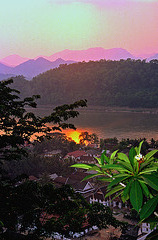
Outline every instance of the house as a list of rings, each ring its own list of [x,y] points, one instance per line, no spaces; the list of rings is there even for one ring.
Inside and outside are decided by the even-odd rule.
[[[74,173],[67,177],[56,177],[53,181],[56,187],[60,187],[67,184],[74,188],[74,190],[78,193],[82,194],[84,198],[89,200],[89,198],[94,192],[96,190],[92,181],[93,181],[92,179],[85,181],[82,182],[82,180],[89,174],[87,174],[83,172],[78,172],[78,171]]]
[[[121,199],[122,198],[116,197],[115,199],[111,200],[113,197],[114,196],[109,197],[106,199],[105,200],[105,196],[107,192],[107,186],[105,186],[98,188],[90,197],[89,202],[92,203],[98,202],[99,203],[103,204],[105,206],[112,207],[110,208],[117,209],[123,209],[121,208],[129,209],[130,207],[130,205],[128,203],[124,204],[123,203]]]
[[[50,179],[54,180],[54,179],[58,177],[59,176],[55,173],[53,174],[51,174],[49,175]]]
[[[58,177],[57,177],[53,180],[53,184],[54,183],[56,187],[61,187],[61,186],[66,184],[67,178],[60,176]]]
[[[75,192],[80,193],[86,200],[90,198],[89,197],[95,190],[95,188],[93,184],[89,182],[76,182],[70,185],[74,188]]]
[[[99,151],[95,149],[89,149],[91,150],[87,150],[86,152],[88,156],[96,157],[100,157],[101,155],[100,151]]]
[[[100,145],[95,143],[90,143],[86,146],[88,147],[96,149],[99,148]]]
[[[89,164],[95,164],[96,163],[96,159],[92,156],[81,156],[79,160],[79,162]]]
[[[52,150],[54,151],[44,153],[44,157],[50,157],[55,156],[61,154],[61,150]]]
[[[35,177],[36,176],[30,175],[29,178],[30,181],[37,181],[39,179]]]
[[[140,227],[138,233],[138,238],[136,239],[141,240],[145,240],[148,235],[157,228],[155,226],[155,228],[151,230],[150,224],[149,223],[145,223],[143,222]]]
[[[87,153],[85,151],[81,150],[76,150],[78,151],[74,151],[69,153],[64,157],[65,159],[70,158],[72,158],[74,160],[78,160],[82,157],[80,156],[87,156]]]

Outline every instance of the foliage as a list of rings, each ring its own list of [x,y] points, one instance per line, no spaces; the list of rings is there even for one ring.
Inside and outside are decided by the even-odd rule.
[[[11,162],[6,161],[3,163],[2,168],[7,174],[11,179],[16,178],[16,177],[25,173],[28,177],[32,175],[36,177],[38,177],[44,174],[51,175],[49,174],[55,173],[59,176],[67,176],[73,172],[73,171],[74,170],[69,167],[75,162],[71,159],[67,159],[66,161],[59,156],[61,155],[56,155],[51,157],[47,157],[41,156],[35,154],[29,153],[27,157],[23,157],[20,161],[15,160],[9,161]]]
[[[65,134],[56,132],[50,134],[51,139],[45,139],[41,142],[43,143],[36,142],[34,145],[33,150],[34,154],[43,154],[47,152],[50,152],[54,150],[60,150],[61,152],[61,156],[65,156],[68,152],[72,152],[79,149],[80,147],[80,145],[75,142],[66,136]]]
[[[94,133],[90,134],[86,131],[87,132],[81,132],[81,134],[79,136],[80,144],[86,145],[91,144],[98,144],[99,142],[98,136]]]
[[[154,211],[157,211],[158,203],[158,184],[157,186],[158,178],[158,170],[157,172],[158,164],[157,159],[154,158],[154,156],[158,151],[158,150],[154,150],[148,153],[144,157],[140,154],[143,141],[139,144],[139,147],[131,148],[128,156],[123,153],[118,153],[118,151],[113,152],[110,157],[106,157],[106,151],[101,155],[101,159],[97,158],[99,166],[94,164],[76,164],[71,167],[87,169],[89,171],[93,170],[97,171],[97,174],[90,175],[84,179],[86,179],[97,176],[99,180],[106,182],[111,182],[108,186],[108,192],[105,196],[105,198],[111,196],[109,195],[118,194],[115,196],[121,196],[123,203],[129,199],[134,209],[139,213],[141,221],[148,220],[153,215]],[[150,219],[150,223],[157,224],[157,216],[156,216],[156,223],[154,222],[155,220]]]
[[[24,98],[30,94],[40,94],[42,99],[38,100],[40,104],[44,104],[57,105],[65,103],[70,103],[79,99],[87,99],[89,104],[89,105],[102,106],[106,106],[131,107],[136,108],[140,107],[144,108],[153,107],[153,108],[158,107],[158,88],[157,84],[158,68],[158,61],[156,60],[149,62],[128,59],[126,60],[115,61],[107,60],[93,61],[76,63],[68,65],[62,65],[58,68],[46,72],[35,77],[30,81],[23,80],[23,84],[21,84],[21,77],[15,79],[14,87],[20,90]]]
[[[97,223],[98,227],[106,227],[107,223],[105,220],[111,218],[111,212],[107,209],[97,206],[99,212],[98,216],[96,212],[96,208],[88,204],[82,196],[74,192],[72,188],[68,186],[64,186],[61,188],[54,188],[51,183],[45,185],[43,179],[41,183],[28,181],[24,175],[20,178],[13,180],[1,178],[0,185],[0,206],[0,239],[39,239],[50,236],[55,232],[68,236],[73,232],[80,232],[89,226],[93,223],[92,218],[94,215],[94,211],[97,218]],[[79,113],[74,110],[78,107],[85,107],[87,102],[82,100],[69,105],[66,104],[55,108],[50,116],[42,117],[44,118],[38,117],[34,114],[26,111],[26,107],[36,107],[36,103],[35,100],[40,96],[35,96],[21,100],[20,100],[18,91],[10,88],[8,84],[12,83],[12,80],[0,82],[0,129],[1,133],[0,138],[0,159],[3,164],[7,160],[16,160],[26,153],[24,146],[25,143],[30,144],[32,135],[35,134],[34,138],[38,141],[51,137],[49,133],[53,130],[60,130],[68,127],[75,128],[74,125],[64,122],[70,118],[78,116]],[[115,220],[113,224],[112,218],[111,224],[118,225],[120,224]],[[55,125],[51,128],[46,123],[52,123]],[[28,233],[25,238],[24,233]],[[35,161],[37,166],[39,164]]]
[[[78,117],[79,112],[75,110],[78,107],[82,107],[86,106],[86,101],[82,100],[69,105],[66,104],[55,108],[51,114],[42,118],[36,115],[31,112],[27,112],[26,109],[27,106],[35,108],[36,104],[35,100],[40,97],[38,95],[30,97],[25,98],[24,100],[20,100],[18,95],[19,93],[18,91],[7,86],[12,83],[12,80],[7,80],[9,81],[0,82],[0,133],[1,131],[0,140],[0,149],[1,153],[0,158],[2,160],[10,160],[20,158],[21,154],[25,154],[26,152],[23,147],[25,143],[30,143],[31,139],[33,135],[35,140],[39,141],[43,140],[43,136],[50,137],[48,133],[54,130],[59,130],[67,128],[71,128],[75,129],[74,125],[64,122],[71,118]],[[54,125],[53,127],[49,127],[46,123],[53,123]]]
[[[100,228],[107,227],[107,224],[111,224],[115,227],[120,226],[124,226],[121,222],[117,221],[112,215],[110,209],[98,204],[91,205],[79,194],[74,192],[70,186],[66,185],[61,188],[55,188],[51,183],[42,185],[36,182],[26,181],[16,187],[9,184],[2,186],[1,184],[1,198],[0,202],[1,206],[0,214],[1,216],[1,220],[3,223],[3,227],[7,229],[7,231],[12,231],[22,233],[26,231],[34,236],[47,236],[45,237],[51,236],[56,232],[60,233],[63,236],[70,236],[71,233],[80,232],[89,227],[91,227],[94,225]],[[95,215],[96,221],[94,222],[94,217]]]

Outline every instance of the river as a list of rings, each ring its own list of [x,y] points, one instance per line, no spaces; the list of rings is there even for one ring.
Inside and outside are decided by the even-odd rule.
[[[126,110],[124,111],[120,109],[108,110],[104,108],[100,107],[90,107],[81,110],[78,118],[73,119],[68,122],[74,123],[77,128],[78,132],[86,131],[97,134],[99,138],[109,138],[116,137],[120,140],[123,138],[128,138],[132,139],[139,138],[145,138],[149,140],[153,137],[156,140],[158,140],[158,113],[151,111],[147,110],[144,112],[141,110]],[[40,107],[34,110],[36,114],[43,116],[47,114],[50,114],[53,108],[49,106],[45,107]]]

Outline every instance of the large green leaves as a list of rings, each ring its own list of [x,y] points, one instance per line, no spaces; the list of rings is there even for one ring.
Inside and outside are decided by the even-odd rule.
[[[105,155],[105,151],[104,151],[101,156],[101,165],[104,165],[105,163],[109,163],[109,158]]]
[[[136,152],[134,148],[132,147],[129,152],[129,158],[131,165],[133,168],[134,169],[135,160]]]
[[[147,186],[146,187],[146,183],[145,185],[142,181],[139,181],[140,184],[143,190],[144,195],[147,197],[151,196],[150,195],[150,193]]]
[[[103,175],[97,178],[105,183],[109,182],[107,189],[108,191],[105,197],[111,196],[116,197],[116,194],[121,195],[123,202],[130,200],[131,203],[134,209],[138,212],[141,210],[141,218],[149,218],[156,206],[155,194],[158,189],[158,174],[157,170],[158,166],[157,160],[154,158],[154,154],[158,151],[156,150],[152,151],[148,153],[144,158],[141,153],[141,149],[143,141],[135,148],[131,148],[129,152],[129,157],[123,153],[117,153],[117,150],[112,154],[110,158],[105,155],[105,151],[102,155],[100,159],[98,157],[99,168],[97,165],[97,168],[89,164],[89,165],[84,166],[89,171],[94,168],[98,173],[90,176],[86,178],[86,179],[100,175]],[[147,198],[148,202],[143,206],[147,206],[142,208],[143,203]]]
[[[92,165],[85,164],[79,163],[80,164],[75,164],[70,167],[72,167],[86,169],[91,169],[92,167]]]
[[[145,173],[142,177],[143,179],[149,186],[157,191],[158,191],[158,174],[153,174],[155,173],[151,174],[146,174],[145,176]]]
[[[126,162],[129,162],[129,160],[126,154],[122,153],[118,153],[118,159],[123,160]]]
[[[135,147],[135,150],[138,156],[140,154],[142,145],[144,141],[142,141],[140,142],[138,147]]]
[[[122,191],[120,190],[124,189],[124,186],[118,185],[120,186],[117,186],[110,191],[105,195],[105,199],[106,198],[117,192]]]
[[[116,151],[115,151],[111,154],[110,159],[114,160],[118,151],[117,149]]]
[[[130,190],[132,182],[131,179],[127,184],[125,188],[124,189],[122,196],[122,198],[123,202],[124,202],[129,199]]]
[[[140,218],[143,222],[144,219],[149,217],[153,212],[158,204],[158,194],[157,196],[152,198],[153,199],[148,200],[147,202],[142,208],[140,212]]]
[[[138,180],[136,180],[132,183],[130,193],[130,200],[133,207],[138,213],[139,211],[142,206],[143,199],[143,195],[142,190],[140,184]]]
[[[145,159],[148,160],[149,159],[158,152],[158,150],[153,150],[151,151],[145,155]]]
[[[109,189],[115,185],[119,184],[117,183],[122,183],[120,182],[128,178],[128,176],[126,173],[124,176],[115,178],[109,185],[108,188]]]

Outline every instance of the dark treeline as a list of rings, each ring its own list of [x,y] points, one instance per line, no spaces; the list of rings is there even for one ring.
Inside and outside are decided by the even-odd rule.
[[[158,107],[158,60],[153,60],[148,63],[144,60],[133,60],[129,59],[127,60],[113,61],[109,60],[91,61],[87,63],[86,62],[82,62],[69,65],[62,65],[58,68],[48,71],[33,78],[32,81],[25,81],[22,76],[14,78],[14,87],[20,90],[23,97],[34,94],[38,94],[41,95],[41,99],[39,100],[39,104],[53,104],[53,105],[66,103],[70,103],[79,99],[87,99],[89,105],[128,107]]]

